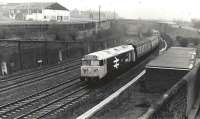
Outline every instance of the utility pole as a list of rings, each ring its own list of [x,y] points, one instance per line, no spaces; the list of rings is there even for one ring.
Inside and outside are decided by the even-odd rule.
[[[101,6],[99,4],[99,24],[100,26],[101,16],[101,10],[100,12]]]
[[[114,9],[114,21],[116,18],[116,14]]]
[[[91,19],[93,23],[93,13],[90,9],[90,13],[89,17],[90,15],[90,21]]]

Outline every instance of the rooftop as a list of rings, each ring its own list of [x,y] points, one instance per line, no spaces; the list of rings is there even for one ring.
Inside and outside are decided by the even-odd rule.
[[[120,45],[122,46],[113,47],[115,48],[110,48],[105,50],[99,51],[92,53],[89,54],[84,57],[86,59],[92,59],[90,58],[94,59],[91,57],[95,57],[95,59],[100,60],[106,59],[117,56],[118,55],[122,53],[124,53],[135,49],[131,46],[133,45]]]
[[[31,2],[29,3],[9,3],[5,6],[8,6],[10,10],[11,9],[47,9],[62,10],[66,10],[70,11],[68,9],[58,3],[54,2]]]
[[[159,56],[150,62],[146,65],[146,68],[150,68],[165,69],[184,70],[188,70],[192,69],[195,64],[196,56],[196,49],[194,48],[177,47],[172,47],[165,53]]]

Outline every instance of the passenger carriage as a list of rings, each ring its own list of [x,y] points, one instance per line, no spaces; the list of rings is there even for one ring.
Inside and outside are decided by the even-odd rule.
[[[137,59],[143,56],[157,47],[159,43],[159,38],[157,36],[154,36],[150,37],[145,40],[138,42],[131,43],[136,50],[135,50],[137,58]]]
[[[151,45],[151,41],[149,40],[145,41],[143,41],[133,44],[134,48],[135,47],[137,55],[137,58],[140,58],[141,57],[149,51],[151,51],[152,46]]]

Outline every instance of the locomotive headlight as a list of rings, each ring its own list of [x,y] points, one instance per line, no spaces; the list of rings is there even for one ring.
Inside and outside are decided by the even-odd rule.
[[[97,72],[98,70],[99,69],[94,69],[94,72]]]
[[[88,69],[82,69],[83,71],[83,73],[87,73],[88,71]]]

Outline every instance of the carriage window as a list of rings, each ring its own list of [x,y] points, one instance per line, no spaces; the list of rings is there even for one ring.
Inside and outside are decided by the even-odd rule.
[[[100,60],[83,60],[82,63],[82,65],[89,66],[102,66],[103,64],[103,60],[98,61]]]

